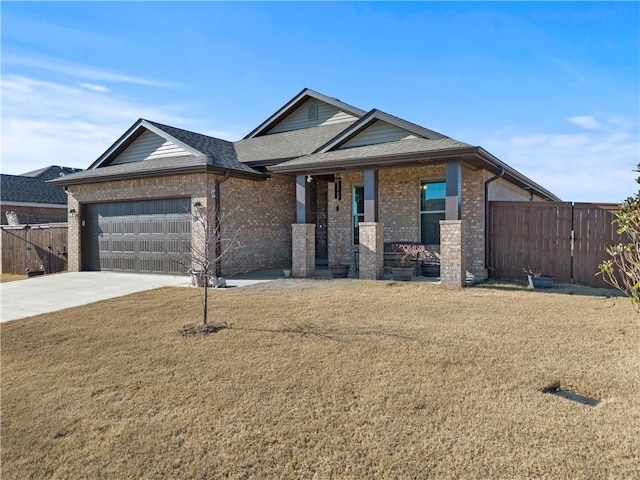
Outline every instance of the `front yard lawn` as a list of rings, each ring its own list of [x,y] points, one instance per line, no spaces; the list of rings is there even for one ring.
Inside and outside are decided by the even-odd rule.
[[[210,321],[228,323],[231,327],[209,335],[182,336],[181,327],[200,322],[200,296],[197,289],[165,288],[1,325],[1,473],[3,479],[50,478],[338,478],[632,478],[640,475],[640,321],[626,299],[601,297],[601,291],[563,289],[541,293],[505,283],[456,290],[422,283],[394,284],[390,282],[283,280],[251,287],[211,291]],[[602,401],[594,409],[542,391],[552,384]]]

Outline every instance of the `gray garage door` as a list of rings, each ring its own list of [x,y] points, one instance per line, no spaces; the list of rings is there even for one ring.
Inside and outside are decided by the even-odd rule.
[[[184,274],[191,236],[190,198],[169,199],[84,205],[82,215],[82,270],[100,270],[139,273],[170,274]]]

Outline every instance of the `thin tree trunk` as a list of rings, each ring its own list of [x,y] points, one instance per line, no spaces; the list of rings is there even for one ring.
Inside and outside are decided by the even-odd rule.
[[[208,301],[208,275],[205,271],[204,278],[204,303],[203,320],[205,327],[207,324]]]

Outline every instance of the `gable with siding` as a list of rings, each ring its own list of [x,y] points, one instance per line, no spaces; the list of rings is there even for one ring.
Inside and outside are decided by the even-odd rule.
[[[158,135],[148,130],[146,130],[128,147],[115,159],[109,165],[117,165],[161,158],[186,156],[191,155],[190,152]]]
[[[334,106],[312,98],[305,102],[267,132],[270,134],[279,133],[326,125],[351,122],[357,120],[358,118]],[[316,106],[314,115],[312,104]],[[310,106],[312,111],[310,116]]]
[[[421,138],[403,129],[385,122],[378,120],[351,139],[339,147],[339,149],[345,149],[362,146],[378,144],[403,140]]]

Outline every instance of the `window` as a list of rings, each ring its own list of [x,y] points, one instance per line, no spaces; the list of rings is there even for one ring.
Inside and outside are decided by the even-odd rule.
[[[353,185],[352,200],[353,231],[353,244],[358,246],[359,242],[359,223],[364,221],[364,185]]]
[[[445,182],[421,181],[420,198],[421,198],[420,217],[421,243],[427,245],[436,246],[440,245],[440,220],[445,220],[445,208],[446,186]]]
[[[318,119],[318,107],[317,103],[313,102],[309,104],[308,109],[308,119],[309,121],[313,121]]]

